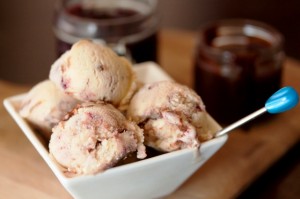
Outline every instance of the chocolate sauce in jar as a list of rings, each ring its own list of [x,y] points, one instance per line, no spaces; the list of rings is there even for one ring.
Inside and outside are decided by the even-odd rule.
[[[133,62],[153,61],[157,61],[157,33],[158,17],[156,11],[156,1],[120,0],[113,0],[109,1],[105,0],[101,1],[96,1],[91,5],[84,4],[84,1],[76,0],[63,0],[57,5],[54,23],[54,30],[57,40],[57,55],[59,56],[71,47],[73,43],[81,39],[92,39],[104,43],[114,49],[117,53],[131,58]]]
[[[230,20],[228,21],[221,21],[207,26],[201,31],[195,57],[195,85],[195,89],[202,98],[206,106],[208,111],[216,121],[222,124],[229,124],[234,122],[264,106],[265,101],[269,98],[270,95],[280,88],[282,67],[284,56],[282,49],[282,37],[276,30],[266,25],[259,22],[247,20]]]

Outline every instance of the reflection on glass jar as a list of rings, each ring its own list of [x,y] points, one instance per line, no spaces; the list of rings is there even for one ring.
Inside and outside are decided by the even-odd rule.
[[[266,24],[252,20],[240,19],[234,19],[232,20],[223,20],[210,23],[201,28],[195,55],[195,89],[202,98],[206,105],[208,111],[219,123],[228,124],[234,122],[239,119],[264,106],[265,101],[281,86],[281,74],[284,57],[284,53],[282,50],[283,40],[282,36],[278,31]]]
[[[157,61],[157,56],[156,52],[157,46],[157,33],[158,23],[157,4],[156,0],[96,0],[61,0],[56,3],[54,22],[54,30],[57,40],[57,52],[58,56],[70,48],[73,43],[83,38],[90,39],[106,44],[113,48],[118,54],[129,56],[134,62],[153,61]]]

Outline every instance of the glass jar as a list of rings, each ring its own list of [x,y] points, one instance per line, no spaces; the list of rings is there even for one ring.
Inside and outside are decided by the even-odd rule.
[[[70,0],[61,0],[56,2],[54,20],[54,32],[57,39],[57,55],[59,56],[71,47],[71,45],[81,39],[91,39],[106,44],[115,50],[118,54],[127,56],[135,62],[152,61],[157,61],[157,35],[158,25],[157,0]]]
[[[283,43],[283,37],[276,29],[264,23],[256,21],[244,19],[233,19],[229,20],[222,20],[209,23],[202,27],[198,36],[198,40],[195,57],[195,65],[194,69],[195,79],[194,83],[195,89],[202,98],[207,107],[207,111],[221,124],[229,124],[234,122],[264,106],[264,104],[271,94],[280,88],[281,82],[282,65],[285,57],[282,49]]]

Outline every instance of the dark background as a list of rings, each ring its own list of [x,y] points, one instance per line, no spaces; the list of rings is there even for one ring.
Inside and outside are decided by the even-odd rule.
[[[19,83],[26,83],[31,84],[47,78],[49,69],[55,58],[54,38],[51,25],[52,21],[53,7],[55,0],[12,0],[6,1],[2,0],[0,4],[1,11],[0,16],[0,79],[3,79]],[[271,24],[279,30],[285,36],[285,50],[288,55],[295,58],[300,59],[300,0],[190,0],[159,0],[159,9],[162,14],[161,28],[166,28],[196,30],[201,24],[215,19],[234,18],[246,18],[258,20]]]
[[[284,36],[286,41],[285,44],[285,49],[288,55],[300,59],[300,0],[183,0],[161,0],[160,3],[161,4],[160,8],[163,12],[164,17],[162,25],[165,26],[195,30],[202,24],[212,20],[231,18],[247,18],[262,21],[271,25],[278,29]]]

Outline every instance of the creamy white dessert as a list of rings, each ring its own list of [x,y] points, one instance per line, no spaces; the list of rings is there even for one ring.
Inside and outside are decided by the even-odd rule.
[[[82,101],[95,101],[102,100],[111,103],[115,106],[124,109],[137,87],[137,81],[130,62],[123,57],[119,56],[109,48],[103,45],[94,43],[92,41],[84,40],[80,40],[72,46],[71,50],[64,53],[51,67],[49,78],[56,83],[57,86],[66,93]]]
[[[44,80],[33,87],[26,95],[22,101],[19,112],[21,116],[31,123],[37,128],[44,134],[46,138],[50,138],[51,132],[52,127],[62,120],[66,114],[74,108],[79,101],[70,96],[66,94],[56,87],[56,86],[52,81],[48,80]]]
[[[133,97],[129,105],[127,112],[127,117],[135,122],[144,129],[145,140],[145,144],[160,151],[168,152],[185,148],[200,147],[200,142],[208,140],[212,138],[214,133],[209,126],[208,117],[204,104],[199,95],[198,95],[191,89],[186,86],[170,81],[161,81],[158,82],[147,84],[138,91]]]
[[[111,105],[103,102],[101,103],[85,103],[74,109],[65,120],[61,121],[58,125],[53,128],[53,133],[50,140],[49,146],[49,150],[55,161],[59,163],[65,170],[76,175],[87,175],[99,173],[114,166],[119,162],[131,154],[136,153],[138,159],[142,159],[146,157],[144,142],[143,130],[141,129],[133,122],[128,121],[122,113]]]

